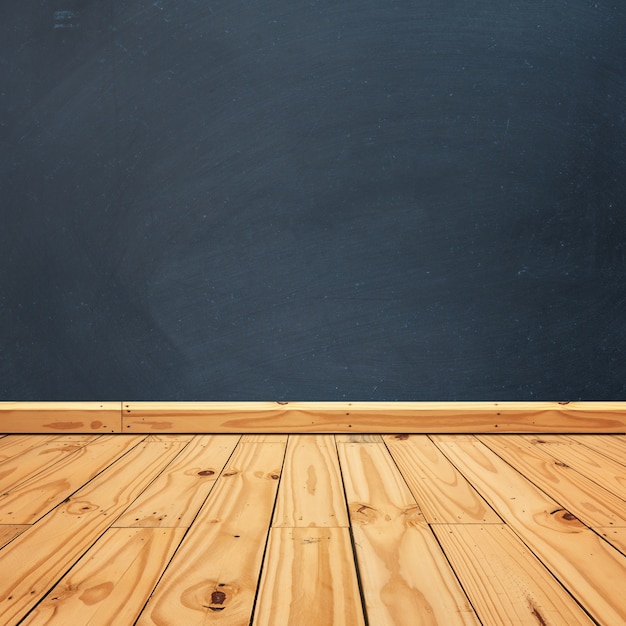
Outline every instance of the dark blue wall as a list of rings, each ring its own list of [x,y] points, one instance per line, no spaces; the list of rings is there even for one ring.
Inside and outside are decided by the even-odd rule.
[[[626,400],[626,213],[625,106],[626,3],[605,1],[275,0],[19,0],[0,7],[0,399],[309,400]]]

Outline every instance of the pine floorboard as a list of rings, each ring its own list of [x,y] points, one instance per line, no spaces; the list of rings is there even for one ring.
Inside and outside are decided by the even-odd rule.
[[[626,619],[626,437],[617,435],[325,434],[188,434],[0,435],[0,626],[28,625],[201,626],[402,626],[471,624],[541,626],[586,624],[624,626]]]

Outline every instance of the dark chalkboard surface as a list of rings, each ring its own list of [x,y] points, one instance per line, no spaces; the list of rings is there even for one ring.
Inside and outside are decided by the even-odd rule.
[[[626,3],[614,1],[370,0],[21,0],[0,5],[0,203],[0,400],[283,400],[626,400],[626,133]]]

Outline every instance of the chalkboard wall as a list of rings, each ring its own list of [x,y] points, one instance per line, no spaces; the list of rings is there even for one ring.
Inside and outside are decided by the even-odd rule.
[[[0,4],[0,207],[0,400],[626,400],[626,150],[626,3],[606,0],[345,0],[23,0]]]

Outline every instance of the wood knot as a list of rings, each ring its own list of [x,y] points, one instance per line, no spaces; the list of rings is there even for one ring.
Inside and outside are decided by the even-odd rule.
[[[185,589],[180,596],[181,601],[184,606],[195,611],[200,611],[207,615],[207,611],[218,612],[228,608],[231,603],[240,590],[237,586],[215,580],[204,580],[199,583]]]
[[[211,595],[211,604],[215,604],[220,605],[224,603],[226,599],[226,594],[222,591],[214,591]]]
[[[68,514],[77,515],[81,515],[90,512],[98,510],[98,505],[91,503],[83,501],[70,501],[66,510]]]
[[[198,472],[199,477],[200,476],[210,476],[215,474],[215,471],[213,470],[202,470]]]
[[[415,505],[409,505],[403,509],[402,514],[405,518],[405,523],[409,525],[414,525],[419,523],[423,521],[422,511],[416,503]]]
[[[407,434],[398,434],[394,436],[394,439],[401,440],[407,440],[409,439],[409,435]]]
[[[570,512],[562,508],[553,510],[550,514],[556,516],[560,519],[565,520],[563,521],[574,523],[573,525],[580,526],[584,526],[584,524],[574,515]]]
[[[379,516],[378,511],[374,508],[368,505],[360,503],[353,503],[349,505],[350,516],[353,522],[365,525],[375,522]]]
[[[231,477],[236,475],[240,473],[239,470],[230,470],[225,472],[221,475],[224,477]]]

